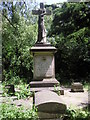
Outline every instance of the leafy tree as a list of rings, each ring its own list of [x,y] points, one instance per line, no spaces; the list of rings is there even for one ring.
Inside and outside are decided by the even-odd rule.
[[[12,80],[15,81],[15,85],[16,83],[18,84],[21,78],[25,78],[28,82],[32,79],[32,75],[33,71],[32,66],[32,56],[30,53],[29,49],[35,44],[37,33],[37,21],[38,16],[36,16],[32,15],[32,8],[33,10],[36,4],[37,6],[37,3],[35,4],[32,3],[28,4],[24,2],[24,0],[21,2],[3,2],[1,6],[2,6],[3,20],[3,30],[2,34],[3,42],[3,81],[8,81],[14,83]],[[52,16],[48,17],[46,15],[45,20],[45,24],[47,31],[49,30],[52,19]]]
[[[13,2],[3,2],[2,4],[3,8],[2,13],[3,11],[3,23],[2,28],[3,26],[2,36],[3,52],[2,50],[3,56],[2,54],[3,60],[3,80],[9,81],[8,80],[12,79],[12,77],[18,76],[21,78],[29,79],[26,81],[30,81],[32,78],[32,55],[30,54],[30,50],[29,50],[31,46],[35,43],[37,31],[37,25],[35,24],[31,24],[33,23],[32,18],[32,14],[28,12],[30,11],[29,10],[25,8],[27,8],[26,4],[23,2],[21,3],[17,2],[14,5]],[[29,17],[28,13],[29,14],[31,15]],[[17,80],[18,77],[16,77]],[[31,16],[31,20],[30,18]]]
[[[89,9],[90,3],[64,3],[61,7],[54,10],[54,18],[52,23],[51,28],[48,35],[54,39],[50,41],[53,43],[54,40],[54,45],[57,47],[56,60],[56,72],[59,79],[63,77],[66,78],[74,78],[74,79],[87,77],[88,76],[89,78],[90,64],[90,7]]]

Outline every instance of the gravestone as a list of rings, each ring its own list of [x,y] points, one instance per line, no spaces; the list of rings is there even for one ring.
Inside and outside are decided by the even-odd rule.
[[[40,16],[38,18],[38,36],[35,46],[33,46],[30,50],[30,51],[33,56],[33,71],[34,69],[33,76],[33,81],[30,82],[30,87],[31,89],[29,90],[34,91],[40,91],[44,89],[44,90],[46,89],[50,90],[54,90],[54,86],[58,86],[59,82],[56,80],[55,75],[55,60],[54,55],[56,51],[56,48],[52,46],[51,45],[48,41],[47,43],[46,36],[46,32],[44,24],[44,15],[50,15],[51,13],[51,11],[47,10],[44,8],[44,4],[42,3],[40,3],[40,9],[38,10],[34,10],[31,12],[35,15],[36,15]]]
[[[83,87],[83,85],[82,84],[78,82],[74,82],[73,84],[72,82],[71,88],[71,92],[84,92]]]
[[[52,46],[51,45],[46,39],[46,32],[44,24],[44,15],[50,15],[51,13],[51,11],[45,9],[43,3],[40,3],[40,9],[38,10],[34,10],[31,12],[35,15],[39,15],[38,20],[38,37],[35,46],[33,46],[30,50],[30,51],[33,56],[33,71],[34,69],[33,76],[33,81],[30,82],[30,91],[34,92],[34,96],[33,99],[34,103],[38,110],[38,114],[40,118],[40,120],[43,119],[52,119],[59,117],[60,113],[64,113],[66,109],[66,106],[59,97],[56,93],[54,93],[61,90],[62,92],[60,93],[64,94],[64,91],[59,87],[58,89],[58,84],[60,83],[56,80],[55,75],[55,59],[54,55],[56,51],[56,48]],[[51,92],[54,91],[56,91],[55,92]]]
[[[66,110],[67,107],[66,106],[64,103],[64,101],[54,92],[46,90],[42,90],[44,91],[36,92],[35,95],[35,106],[36,106],[38,111],[38,115],[40,119],[40,120],[43,119],[52,119],[52,118],[56,120],[56,118],[59,118],[60,116],[60,114],[64,114]]]

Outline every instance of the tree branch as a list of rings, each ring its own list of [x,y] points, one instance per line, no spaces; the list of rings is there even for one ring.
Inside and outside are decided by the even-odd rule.
[[[3,14],[3,15],[7,20],[14,29],[16,29],[16,28],[11,22],[6,15]]]

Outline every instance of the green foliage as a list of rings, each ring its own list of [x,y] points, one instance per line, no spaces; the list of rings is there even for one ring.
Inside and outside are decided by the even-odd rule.
[[[89,81],[90,61],[90,40],[89,42],[90,36],[90,11],[88,6],[90,3],[64,3],[60,8],[56,8],[58,7],[53,5],[51,6],[47,6],[50,10],[52,6],[53,11],[53,15],[49,16],[51,17],[46,16],[45,19],[45,25],[48,32],[48,35],[47,40],[51,42],[51,44],[57,47],[56,60],[56,76],[58,80],[65,79],[75,79],[80,78],[78,79],[86,78],[86,76]],[[10,2],[3,2],[2,6],[3,10],[2,9],[3,16],[2,23],[3,21],[2,28],[3,26],[2,37],[2,42],[3,46],[2,50],[3,74],[3,81],[9,81],[12,83],[18,84],[19,82],[24,81],[28,82],[32,80],[33,67],[32,66],[32,55],[31,55],[29,50],[34,44],[36,39],[37,33],[37,26],[36,21],[37,23],[37,17],[31,15],[31,5],[30,3],[30,9],[23,0],[21,3],[17,2],[14,4]],[[52,19],[52,18],[54,14],[54,18],[52,22]]]
[[[19,108],[14,105],[5,104],[1,104],[0,107],[0,120],[37,120],[38,119],[37,115],[36,110],[35,108],[31,110],[27,109],[26,109],[22,107]]]
[[[90,118],[90,112],[87,111],[89,110],[82,111],[84,110],[74,109],[69,108],[66,112],[66,116],[65,114],[64,119],[69,120],[89,120]]]
[[[22,9],[17,3],[14,5],[11,3],[5,3],[7,4],[2,6],[6,6],[3,9],[3,16],[2,23],[3,21],[2,28],[3,26],[2,37],[2,42],[3,46],[2,51],[3,55],[2,53],[3,70],[3,81],[8,81],[12,79],[12,81],[16,80],[14,78],[18,76],[18,77],[27,79],[29,79],[25,81],[28,82],[32,79],[32,55],[30,53],[30,49],[34,44],[36,39],[37,29],[37,25],[35,24],[30,23],[29,20],[30,18],[27,17],[27,20],[24,15],[26,15],[28,14],[28,10],[27,9],[27,14],[25,13],[21,14],[21,10],[22,11],[24,10],[23,6]],[[31,17],[32,19],[32,14]],[[13,14],[10,14],[11,13]]]
[[[72,4],[68,3],[64,3],[61,8],[59,8],[55,9],[54,13],[54,17],[52,27],[50,34],[53,35],[51,34],[56,35],[60,35],[58,34],[63,33],[65,37],[66,36],[69,34],[71,34],[71,33],[76,31],[84,27],[88,27],[87,26],[89,27],[90,25],[89,18],[90,20],[89,16],[90,12],[89,14],[89,6],[88,8],[87,4],[83,3],[77,3],[79,4],[75,3],[70,3]]]
[[[55,84],[54,87],[54,92],[56,92],[60,97],[61,92],[60,94],[60,83],[58,83],[57,87]]]
[[[15,92],[15,97],[16,95],[18,99],[22,99],[32,96],[32,93],[30,92],[30,88],[27,88],[27,85],[20,85],[16,87],[20,90]]]
[[[8,96],[9,97],[15,95],[13,96],[17,96],[17,99],[24,99],[29,97],[32,96],[32,92],[30,92],[30,88],[29,85],[25,84],[22,84],[22,81],[21,84],[17,85],[18,82],[16,83],[15,88],[15,93],[8,93],[8,89],[5,87],[7,84],[3,82],[3,94],[2,95],[6,97]],[[9,82],[10,82],[10,81],[9,80]]]
[[[51,37],[50,40],[53,45],[57,47],[56,60],[56,75],[58,80],[62,79],[72,79],[70,78],[76,79],[80,79],[85,78],[89,80],[90,64],[90,16],[89,18],[90,14],[89,9],[90,9],[87,4],[88,3],[64,3],[61,7],[54,10],[54,18],[52,23],[51,28],[48,35]]]

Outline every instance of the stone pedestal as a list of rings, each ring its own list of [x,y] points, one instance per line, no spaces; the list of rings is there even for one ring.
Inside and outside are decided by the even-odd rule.
[[[55,64],[54,53],[56,52],[56,48],[51,46],[45,45],[47,46],[43,45],[37,45],[39,46],[35,46],[30,49],[32,50],[30,50],[33,55],[33,69],[34,71],[33,76],[33,80],[34,81],[30,82],[30,85],[31,91],[40,91],[44,89],[45,91],[45,89],[54,90],[54,86],[56,86],[60,83],[55,79]]]

